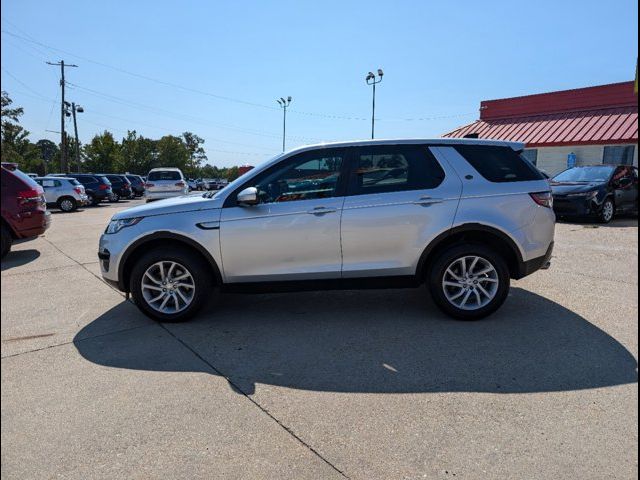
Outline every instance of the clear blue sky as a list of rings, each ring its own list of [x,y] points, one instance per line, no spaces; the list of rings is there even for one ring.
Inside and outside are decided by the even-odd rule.
[[[363,82],[366,72],[382,67],[386,75],[378,89],[376,137],[434,137],[477,118],[480,100],[632,80],[637,56],[638,8],[636,0],[580,1],[342,1],[139,1],[2,0],[2,87],[25,111],[22,123],[31,133],[32,141],[46,137],[58,142],[59,136],[45,130],[59,130],[59,70],[43,62],[63,60],[80,65],[67,71],[68,99],[82,105],[86,112],[78,116],[81,142],[106,128],[120,138],[131,128],[152,139],[189,130],[203,137],[210,163],[220,166],[260,162],[281,150],[281,112],[274,100],[282,95],[294,97],[287,125],[289,146],[322,141],[366,138],[370,135],[371,89]]]

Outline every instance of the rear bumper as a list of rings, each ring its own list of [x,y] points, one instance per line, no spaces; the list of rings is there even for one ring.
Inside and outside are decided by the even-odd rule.
[[[554,246],[554,242],[551,242],[545,254],[545,255],[526,261],[522,262],[519,266],[517,279],[520,279],[529,275],[541,269],[545,269],[549,268]]]
[[[12,226],[13,229],[17,238],[21,239],[33,237],[41,235],[48,229],[51,223],[51,212],[47,210],[43,211],[27,212],[20,214]]]
[[[160,199],[176,197],[188,194],[188,191],[183,190],[171,191],[161,192],[163,191],[157,192],[151,192],[147,190],[144,195],[146,200],[158,200]]]

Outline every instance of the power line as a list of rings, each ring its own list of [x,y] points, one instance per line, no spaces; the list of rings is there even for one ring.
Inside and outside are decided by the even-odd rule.
[[[1,32],[27,42],[33,43],[42,47],[69,55],[79,59],[135,77],[160,84],[169,87],[175,88],[189,92],[207,96],[218,99],[260,108],[270,110],[278,110],[278,108],[268,105],[213,93],[174,83],[131,71],[86,57],[82,56],[48,45],[36,40],[31,36],[25,37],[3,29]],[[292,109],[288,112],[300,115],[339,120],[368,121],[371,119],[355,115],[332,114],[317,112],[311,112]],[[422,116],[407,118],[376,118],[377,121],[407,121],[411,122],[418,121],[427,121],[450,118],[455,118],[477,114],[477,112],[452,115]]]

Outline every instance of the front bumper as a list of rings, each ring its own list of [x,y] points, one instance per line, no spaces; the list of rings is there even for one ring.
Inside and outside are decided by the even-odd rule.
[[[554,212],[559,217],[567,217],[571,216],[576,217],[582,217],[596,215],[600,212],[601,206],[594,198],[558,196],[554,196]]]

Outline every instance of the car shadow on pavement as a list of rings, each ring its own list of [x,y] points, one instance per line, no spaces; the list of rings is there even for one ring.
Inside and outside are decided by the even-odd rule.
[[[631,353],[616,340],[577,314],[550,300],[519,288],[514,288],[505,306],[490,318],[475,322],[454,321],[441,314],[426,297],[423,289],[316,292],[258,295],[218,295],[217,301],[190,323],[153,325],[93,338],[92,331],[104,333],[105,327],[132,305],[126,301],[104,314],[80,331],[74,340],[75,347],[84,358],[97,364],[117,368],[157,371],[202,371],[226,376],[234,390],[251,395],[257,383],[316,391],[385,393],[460,392],[517,393],[564,391],[637,383],[637,362]],[[198,355],[184,356],[188,348]]]
[[[26,250],[18,250],[10,251],[2,260],[0,265],[1,267],[1,271],[3,271],[24,265],[33,261],[40,257],[40,251],[33,249],[28,249]]]
[[[585,228],[621,228],[638,227],[639,223],[637,218],[625,217],[619,217],[606,224],[587,219],[557,219],[557,223],[562,223],[562,224],[583,226]]]

